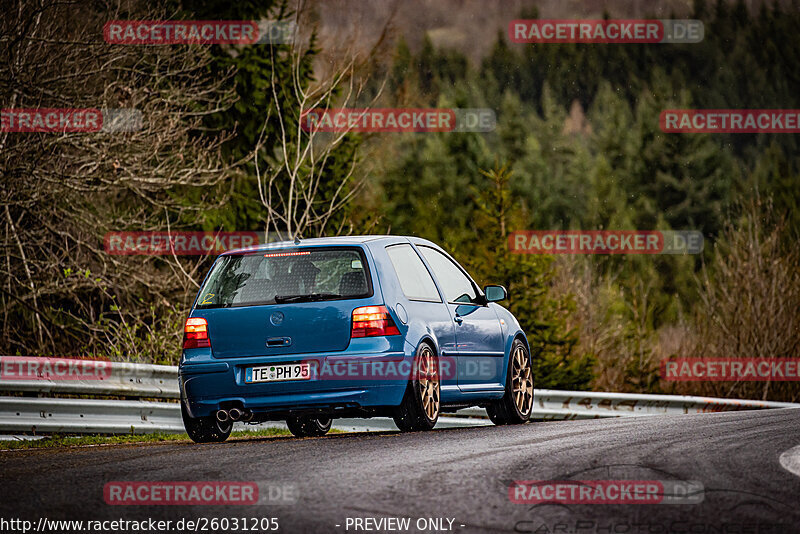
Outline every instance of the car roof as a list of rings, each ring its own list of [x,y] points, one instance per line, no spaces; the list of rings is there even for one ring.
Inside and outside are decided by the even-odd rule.
[[[247,252],[255,252],[285,248],[291,248],[313,246],[333,246],[360,245],[371,242],[382,240],[387,244],[412,242],[416,244],[425,244],[436,245],[433,243],[424,239],[412,236],[380,235],[359,235],[355,236],[341,236],[317,238],[300,239],[299,241],[284,241],[255,245],[250,247],[237,249],[224,252],[222,255],[226,255]]]

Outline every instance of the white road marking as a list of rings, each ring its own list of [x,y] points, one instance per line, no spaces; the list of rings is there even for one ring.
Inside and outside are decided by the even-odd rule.
[[[788,450],[781,454],[779,461],[782,467],[795,475],[800,476],[800,445]]]

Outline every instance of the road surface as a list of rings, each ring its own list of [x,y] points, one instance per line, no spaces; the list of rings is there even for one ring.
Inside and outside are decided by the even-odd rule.
[[[403,434],[396,432],[339,434],[318,438],[262,438],[207,445],[181,443],[91,447],[67,449],[0,452],[0,517],[37,521],[41,518],[87,520],[138,519],[168,520],[234,517],[277,518],[278,532],[522,532],[575,534],[654,533],[723,533],[727,534],[800,532],[800,477],[781,465],[792,462],[780,456],[800,444],[800,409],[779,409],[746,412],[539,423],[508,427],[447,428],[426,433]],[[682,504],[539,504],[510,502],[509,485],[518,480],[629,480],[701,483],[702,494]],[[117,481],[249,481],[259,484],[260,504],[239,506],[111,506],[104,499],[104,485]],[[382,518],[397,518],[397,522],[380,523]]]

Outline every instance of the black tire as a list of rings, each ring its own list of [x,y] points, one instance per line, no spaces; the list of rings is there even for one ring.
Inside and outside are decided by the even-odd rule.
[[[287,426],[292,434],[297,437],[317,437],[326,435],[332,426],[332,418],[310,418],[306,417],[302,418],[295,417],[287,419]]]
[[[181,413],[185,429],[190,438],[196,443],[213,443],[224,442],[230,435],[232,428],[232,422],[221,423],[213,416],[194,418],[190,416],[185,406],[184,401],[181,401]]]
[[[440,395],[439,362],[435,351],[429,343],[423,342],[419,346],[415,355],[412,376],[409,382],[400,406],[396,408],[393,417],[395,423],[400,430],[405,432],[416,431],[424,431],[433,429],[438,419],[441,408]]]
[[[513,342],[510,353],[504,397],[491,403],[487,408],[487,412],[491,421],[496,425],[521,424],[528,422],[532,414],[533,402],[533,383],[532,364],[530,355],[524,343],[517,339]],[[521,360],[527,365],[521,365],[520,372],[517,372]]]

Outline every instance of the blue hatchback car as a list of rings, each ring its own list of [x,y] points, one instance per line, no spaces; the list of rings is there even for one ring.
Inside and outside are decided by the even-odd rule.
[[[471,406],[484,406],[494,424],[517,424],[529,421],[533,403],[533,382],[529,346],[516,318],[496,302],[506,298],[506,289],[495,284],[481,289],[450,255],[430,241],[413,237],[387,236],[363,236],[312,239],[272,244],[224,253],[218,257],[204,282],[186,322],[179,372],[183,421],[188,434],[195,442],[218,442],[227,439],[234,421],[253,422],[284,419],[295,436],[322,436],[330,429],[332,418],[390,416],[402,431],[432,430],[440,414]]]

